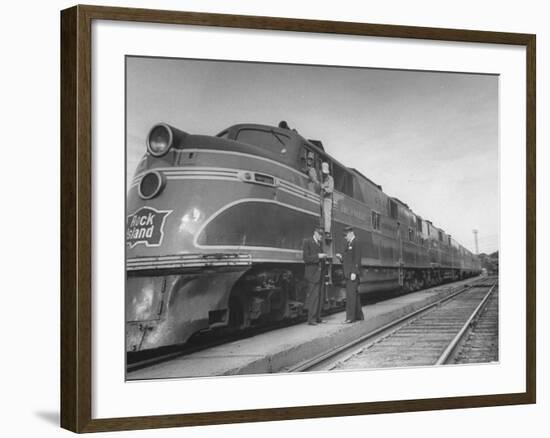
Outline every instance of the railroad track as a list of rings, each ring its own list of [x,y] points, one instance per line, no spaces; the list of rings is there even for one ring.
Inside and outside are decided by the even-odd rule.
[[[464,363],[474,350],[476,353],[475,362],[487,362],[494,360],[495,350],[498,358],[498,330],[498,280],[490,278],[483,278],[459,289],[451,295],[401,318],[377,330],[348,343],[289,368],[284,371],[293,372],[398,367],[437,365],[449,363]]]
[[[498,329],[499,331],[498,320],[498,284],[476,322],[471,328],[468,333],[464,336],[462,342],[458,345],[456,351],[448,362],[459,364],[473,363],[494,362],[499,361]]]

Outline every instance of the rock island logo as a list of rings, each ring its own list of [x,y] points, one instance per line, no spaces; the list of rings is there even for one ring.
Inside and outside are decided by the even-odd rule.
[[[135,212],[127,217],[126,243],[131,249],[138,244],[142,243],[149,247],[152,246],[158,246],[162,243],[163,235],[163,229],[166,218],[173,210],[161,211],[155,209],[151,207],[142,207]]]

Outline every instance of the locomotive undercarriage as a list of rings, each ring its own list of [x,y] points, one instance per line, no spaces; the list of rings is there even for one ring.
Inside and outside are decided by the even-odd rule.
[[[243,275],[232,289],[229,301],[229,326],[236,329],[248,328],[252,325],[298,317],[307,313],[304,307],[305,297],[305,282],[301,280],[302,274],[301,269],[294,266],[280,266],[258,265]],[[402,269],[402,282],[399,281],[400,270],[396,268],[387,268],[369,267],[363,269],[359,290],[361,294],[377,291],[401,289],[405,292],[412,292],[441,284],[460,280],[474,275],[474,272],[461,271],[460,269]],[[337,265],[332,268],[332,275],[325,277],[325,292],[324,311],[345,306],[345,282],[341,267]]]
[[[411,292],[445,283],[457,281],[473,276],[476,272],[463,270],[456,268],[430,268],[428,269],[416,268],[414,269],[407,269],[403,270],[401,284],[402,289],[406,292]]]
[[[242,329],[258,324],[296,318],[306,314],[304,306],[306,285],[302,278],[303,266],[294,266],[258,265],[242,276],[233,288],[229,300],[229,327],[237,329]],[[323,308],[325,311],[343,306],[345,297],[343,278],[336,270],[332,277],[332,283],[326,285],[325,292],[326,297]],[[328,278],[325,278],[325,283],[328,283]]]

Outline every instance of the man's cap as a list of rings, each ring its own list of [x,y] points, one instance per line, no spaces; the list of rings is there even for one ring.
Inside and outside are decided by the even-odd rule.
[[[353,227],[349,226],[346,226],[344,229],[344,233],[352,232],[354,231]]]
[[[321,227],[317,226],[315,227],[314,228],[314,232],[322,233],[323,231],[323,229]]]
[[[308,152],[307,154],[307,158],[309,159],[313,159],[314,158],[314,154],[312,152]]]

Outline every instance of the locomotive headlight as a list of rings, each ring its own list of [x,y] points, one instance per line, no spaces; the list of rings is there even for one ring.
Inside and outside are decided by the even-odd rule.
[[[162,174],[157,171],[150,171],[143,176],[139,184],[138,189],[139,196],[143,199],[150,199],[158,195],[164,187],[165,183],[165,179]]]
[[[168,125],[164,124],[158,124],[153,127],[149,133],[147,137],[147,148],[150,154],[156,157],[159,157],[167,153],[173,143],[173,134],[172,130]]]

